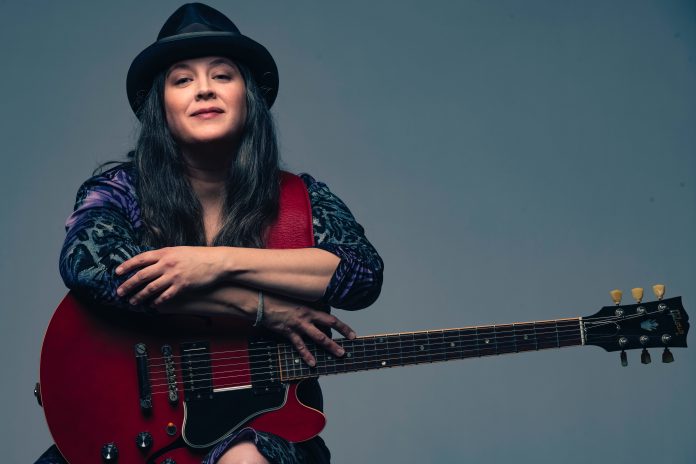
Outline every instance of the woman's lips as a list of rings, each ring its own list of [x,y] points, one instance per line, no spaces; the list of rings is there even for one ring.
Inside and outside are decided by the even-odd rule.
[[[224,112],[221,108],[213,106],[209,107],[200,108],[192,113],[191,116],[198,116],[205,113],[209,113],[211,112],[218,113],[222,113]]]
[[[221,115],[222,114],[221,112],[213,111],[209,111],[207,112],[202,112],[194,115],[193,117],[203,119],[209,119],[217,117]]]

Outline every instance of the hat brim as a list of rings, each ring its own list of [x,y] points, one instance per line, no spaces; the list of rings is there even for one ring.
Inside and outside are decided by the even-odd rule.
[[[270,109],[277,96],[279,81],[277,67],[272,57],[265,47],[244,35],[221,32],[195,32],[197,33],[181,34],[174,37],[157,41],[145,49],[133,61],[127,74],[127,93],[130,105],[136,116],[151,87],[154,78],[161,70],[178,61],[204,56],[224,56],[243,63],[249,68]]]

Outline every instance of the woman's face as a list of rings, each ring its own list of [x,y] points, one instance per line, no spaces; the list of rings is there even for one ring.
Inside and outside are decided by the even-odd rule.
[[[188,145],[229,140],[231,144],[237,142],[244,126],[246,114],[245,84],[239,69],[230,59],[213,56],[180,61],[169,67],[166,76],[164,90],[164,101],[166,117],[171,134],[178,143]]]

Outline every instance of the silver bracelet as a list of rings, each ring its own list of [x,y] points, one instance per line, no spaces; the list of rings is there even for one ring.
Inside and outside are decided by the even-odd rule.
[[[256,320],[253,325],[253,327],[255,327],[259,326],[263,318],[264,304],[264,299],[263,294],[260,290],[259,292],[259,296],[257,309]]]

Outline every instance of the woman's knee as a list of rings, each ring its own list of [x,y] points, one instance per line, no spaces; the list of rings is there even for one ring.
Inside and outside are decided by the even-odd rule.
[[[240,442],[229,449],[217,462],[217,464],[270,464],[268,460],[261,454],[252,442],[246,441],[248,442]]]

